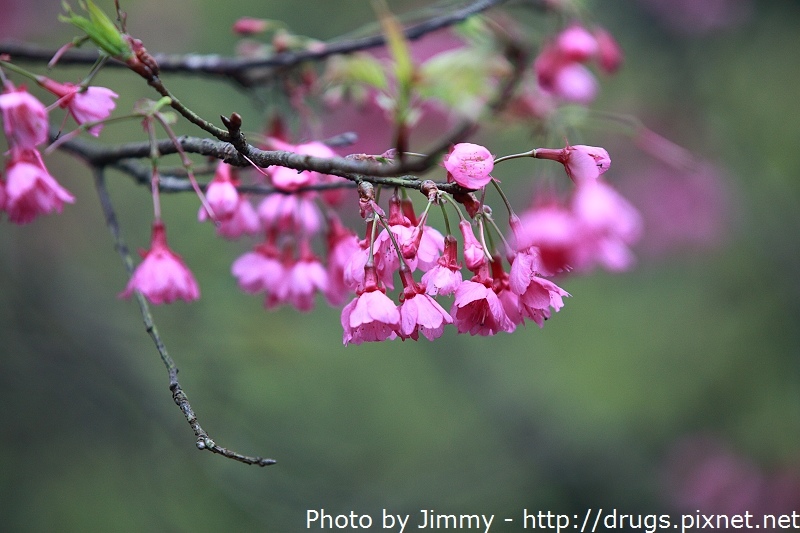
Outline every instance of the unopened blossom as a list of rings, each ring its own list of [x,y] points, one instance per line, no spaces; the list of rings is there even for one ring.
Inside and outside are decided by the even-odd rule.
[[[140,292],[153,304],[171,303],[179,299],[186,301],[198,300],[200,294],[198,285],[193,275],[181,258],[169,248],[167,243],[164,224],[160,222],[154,222],[152,231],[151,246],[149,250],[140,252],[143,260],[134,271],[125,289],[119,296],[129,298],[135,290]]]
[[[612,35],[606,30],[602,28],[595,28],[594,33],[598,46],[597,60],[599,65],[603,71],[609,74],[615,73],[620,67],[623,61],[623,53],[619,45]]]
[[[400,313],[395,304],[377,285],[377,274],[371,266],[367,266],[365,290],[342,309],[341,320],[343,331],[343,342],[346,346],[348,343],[359,344],[366,342],[382,341],[396,337],[400,322]]]
[[[279,258],[277,248],[269,240],[258,245],[251,251],[244,254],[235,260],[231,268],[231,272],[241,289],[247,293],[254,294],[271,290],[286,277],[286,272]]]
[[[64,203],[74,203],[74,197],[51,176],[37,150],[22,150],[12,149],[11,157],[6,167],[6,180],[4,188],[4,208],[8,215],[10,221],[19,224],[29,223],[38,216],[54,212],[61,213]]]
[[[0,109],[2,113],[4,132],[10,144],[18,149],[29,150],[47,141],[48,135],[48,120],[46,107],[39,100],[22,87],[18,89],[7,89],[0,97]]]
[[[241,17],[233,23],[232,30],[237,35],[247,36],[262,33],[269,27],[269,22],[268,20],[249,17]]]
[[[573,24],[561,32],[556,39],[556,45],[560,54],[567,60],[579,62],[584,62],[592,58],[598,51],[599,45],[595,36],[585,28],[578,24]]]
[[[70,83],[60,83],[48,78],[40,77],[39,84],[59,98],[58,105],[67,109],[79,125],[92,122],[101,121],[108,118],[116,105],[114,101],[118,96],[115,92],[103,87],[91,86],[86,88]],[[89,128],[89,133],[96,137],[100,134],[103,124],[97,124]]]
[[[563,99],[577,104],[588,105],[596,98],[599,88],[597,80],[590,70],[583,65],[578,63],[571,63],[559,69],[554,75],[552,81],[552,90]]]
[[[400,318],[399,335],[403,338],[410,338],[417,340],[420,332],[431,341],[441,336],[446,325],[453,322],[452,318],[432,297],[425,293],[424,289],[412,279],[410,271],[402,270],[401,277],[404,287],[403,293],[404,299],[399,308]]]
[[[539,148],[535,150],[534,158],[557,161],[563,164],[568,175],[576,184],[596,179],[610,168],[611,162],[608,152],[604,148],[584,145],[567,146],[562,149]]]
[[[455,145],[453,149],[444,160],[444,165],[453,181],[468,189],[478,189],[485,186],[492,179],[490,175],[494,165],[494,159],[491,153],[483,146],[470,143],[460,143]]]
[[[205,194],[206,200],[212,211],[216,221],[221,222],[231,219],[235,213],[239,203],[239,193],[236,188],[234,179],[232,175],[232,167],[224,162],[220,162],[217,167],[214,177],[208,185]],[[209,214],[204,206],[198,211],[198,219],[202,222],[209,218]]]
[[[444,250],[437,263],[422,276],[421,282],[427,293],[433,296],[440,295],[451,295],[462,281],[461,266],[457,260],[457,241],[452,235],[448,235],[444,240]]]
[[[463,237],[465,265],[470,271],[477,272],[479,268],[486,264],[487,261],[483,245],[479,242],[475,236],[470,223],[466,220],[459,221],[459,228]]]
[[[564,30],[553,40],[545,44],[533,63],[538,87],[543,91],[565,101],[586,105],[593,101],[598,91],[598,85],[595,77],[586,65],[591,60],[596,60],[602,70],[608,73],[614,72],[621,64],[622,56],[621,50],[609,33],[601,29],[590,31],[579,24],[574,24]]]

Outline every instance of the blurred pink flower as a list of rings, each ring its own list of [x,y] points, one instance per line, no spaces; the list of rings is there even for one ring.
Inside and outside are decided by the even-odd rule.
[[[575,267],[584,271],[597,263],[612,271],[622,271],[630,268],[635,260],[629,246],[637,242],[642,232],[642,221],[639,212],[613,188],[602,180],[584,182],[577,187],[570,206],[577,220],[582,243],[576,250]]]
[[[231,218],[221,221],[216,230],[217,234],[228,239],[237,239],[246,234],[253,235],[259,232],[262,228],[258,215],[248,199],[243,195],[239,195],[238,201]]]
[[[239,194],[232,175],[232,170],[231,166],[221,161],[218,165],[214,176],[206,190],[206,199],[217,221],[225,221],[231,219],[234,215],[239,203]],[[198,213],[198,219],[202,222],[209,218],[209,214],[205,208],[201,207]]]
[[[269,21],[262,19],[247,17],[241,17],[233,23],[232,30],[235,34],[245,36],[262,33],[269,27]]]
[[[285,269],[278,258],[278,252],[273,243],[268,241],[254,247],[252,251],[246,253],[235,260],[231,267],[231,271],[241,289],[247,293],[254,294],[270,290],[278,284],[286,275]]]
[[[7,89],[0,97],[0,110],[2,114],[4,130],[10,145],[20,149],[33,149],[38,145],[47,141],[48,135],[48,120],[46,107],[40,101],[23,88],[17,89]]]
[[[4,188],[4,208],[8,215],[10,221],[19,224],[29,223],[38,216],[54,212],[61,213],[64,203],[73,203],[76,199],[52,177],[43,162],[41,156],[37,150],[22,150],[12,149],[11,158],[6,167],[6,180]]]

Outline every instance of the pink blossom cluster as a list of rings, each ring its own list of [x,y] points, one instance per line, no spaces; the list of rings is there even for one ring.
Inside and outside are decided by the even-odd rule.
[[[598,85],[593,73],[585,66],[590,61],[595,60],[604,73],[614,73],[622,63],[622,50],[608,31],[598,27],[590,31],[580,24],[573,24],[560,32],[553,40],[544,45],[534,63],[534,69],[540,90],[568,102],[583,104],[590,104],[597,95]]]
[[[459,213],[458,235],[444,234],[427,223],[430,206],[447,202],[435,186],[427,192],[429,203],[422,213],[416,212],[411,200],[394,192],[385,212],[374,199],[372,189],[360,189],[359,212],[366,222],[363,239],[344,225],[335,210],[342,199],[303,188],[341,178],[307,171],[301,172],[277,166],[262,171],[277,192],[263,197],[256,209],[238,190],[237,170],[221,162],[207,189],[208,208],[200,208],[199,219],[215,218],[219,235],[235,239],[245,234],[262,234],[264,239],[233,262],[231,272],[244,292],[263,295],[266,309],[288,304],[303,312],[311,311],[318,293],[334,306],[344,305],[341,317],[344,344],[395,339],[437,339],[451,323],[459,333],[485,336],[513,331],[529,319],[541,327],[554,311],[560,310],[568,293],[546,277],[572,270],[584,270],[597,263],[611,270],[623,270],[633,262],[628,247],[638,235],[640,225],[636,211],[599,176],[610,167],[610,156],[601,148],[580,145],[533,151],[535,158],[559,161],[574,183],[569,206],[551,202],[510,218],[514,247],[490,248],[485,243],[492,212],[468,192],[451,197],[449,202],[463,202],[470,219]],[[177,299],[192,300],[199,296],[197,284],[183,261],[167,247],[162,224],[154,225],[153,242],[123,295],[138,289],[154,303],[168,303]],[[495,159],[485,147],[469,143],[456,144],[443,161],[449,179],[469,191],[487,186]],[[320,143],[293,145],[271,138],[268,146],[321,157],[334,155],[330,148]],[[453,298],[448,310],[437,300],[447,297]],[[396,299],[390,296],[398,278],[401,283]]]
[[[0,211],[5,211],[10,221],[19,224],[29,223],[39,215],[62,211],[64,203],[74,203],[74,197],[56,181],[46,168],[39,151],[38,146],[46,142],[48,138],[48,112],[44,105],[24,88],[15,88],[8,83],[5,90],[0,96],[0,110],[2,114],[4,130],[9,146],[4,175],[0,173]]]
[[[17,88],[7,81],[0,97],[0,112],[2,116],[4,132],[9,146],[4,173],[0,173],[0,211],[4,211],[11,222],[19,224],[29,223],[40,215],[62,212],[64,203],[73,203],[75,199],[50,173],[45,165],[38,147],[48,141],[48,108],[23,87]],[[38,77],[38,83],[59,97],[58,105],[66,108],[79,124],[105,119],[114,107],[113,99],[118,96],[106,88],[92,87],[82,90],[79,86],[59,83],[44,77]],[[97,137],[103,125],[95,123],[88,131]]]

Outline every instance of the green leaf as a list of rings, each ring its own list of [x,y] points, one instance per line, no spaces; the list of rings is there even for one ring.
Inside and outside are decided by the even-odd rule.
[[[104,52],[113,57],[124,60],[132,57],[132,51],[120,32],[106,14],[90,0],[86,4],[80,3],[84,10],[88,12],[90,18],[75,14],[70,5],[64,1],[62,5],[67,14],[58,16],[60,21],[69,23],[84,31],[91,40]]]

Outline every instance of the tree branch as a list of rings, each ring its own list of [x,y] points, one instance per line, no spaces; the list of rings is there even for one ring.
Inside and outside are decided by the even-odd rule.
[[[246,456],[218,445],[201,426],[178,380],[178,369],[168,352],[160,336],[145,298],[140,292],[136,291],[135,294],[146,329],[154,343],[162,361],[168,371],[169,385],[175,403],[180,408],[196,437],[196,446],[201,450],[205,449],[246,464],[261,466],[275,464],[276,460],[254,456]],[[121,258],[129,276],[133,275],[134,265],[130,252],[123,238],[117,221],[116,214],[105,184],[104,169],[93,165],[95,185],[107,225],[112,235],[115,247]]]
[[[157,61],[161,72],[178,73],[196,75],[215,75],[228,77],[245,87],[251,87],[264,80],[263,70],[292,67],[305,62],[319,61],[336,54],[346,54],[378,47],[385,44],[385,37],[381,34],[373,36],[328,42],[318,49],[277,53],[265,58],[240,58],[215,55],[187,54],[180,55],[152,54],[153,58]],[[412,25],[403,30],[407,39],[415,40],[435,31],[457,24],[472,16],[504,3],[509,0],[477,0],[458,9],[441,14]],[[53,50],[25,43],[11,42],[0,42],[0,54],[9,54],[16,60],[26,60],[40,62],[48,62],[54,54]],[[98,54],[93,52],[70,50],[59,59],[60,64],[91,65],[97,60]],[[116,61],[109,61],[107,66],[127,68],[126,64]],[[255,70],[263,71],[256,76],[251,73]],[[543,3],[537,0],[534,5]]]

